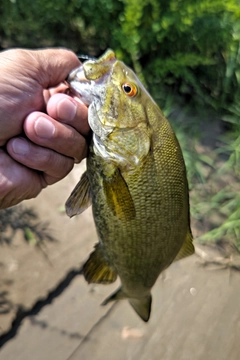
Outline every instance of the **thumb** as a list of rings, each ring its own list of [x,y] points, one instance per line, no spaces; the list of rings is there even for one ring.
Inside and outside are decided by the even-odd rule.
[[[40,85],[45,89],[57,86],[58,84],[66,79],[70,71],[77,67],[81,64],[76,55],[72,51],[65,49],[46,49],[40,50],[32,51],[32,55],[34,56],[38,63],[38,67],[39,71],[37,73],[37,80]]]

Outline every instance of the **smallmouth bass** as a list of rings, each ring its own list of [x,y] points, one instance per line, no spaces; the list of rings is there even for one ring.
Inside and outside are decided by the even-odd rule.
[[[114,300],[127,299],[142,320],[149,321],[152,300],[151,290],[160,273],[174,261],[194,253],[190,226],[188,186],[184,161],[180,147],[172,128],[157,105],[141,83],[134,72],[116,58],[113,50],[109,50],[97,60],[88,60],[79,68],[70,73],[68,80],[70,88],[89,106],[88,119],[93,135],[87,159],[87,168],[66,203],[66,212],[70,217],[81,213],[91,204],[99,241],[83,268],[84,277],[90,283],[99,283],[106,284],[114,282],[118,275],[121,281],[121,288],[104,301],[103,305]]]

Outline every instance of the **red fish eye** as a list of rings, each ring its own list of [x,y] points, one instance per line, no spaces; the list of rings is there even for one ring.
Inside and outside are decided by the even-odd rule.
[[[134,97],[137,93],[137,87],[133,84],[127,82],[122,84],[122,88],[126,95],[131,96],[129,97]]]

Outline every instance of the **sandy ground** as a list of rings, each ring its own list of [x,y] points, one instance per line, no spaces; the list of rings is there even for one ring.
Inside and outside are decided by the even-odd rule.
[[[104,307],[99,304],[117,287],[117,283],[110,286],[89,286],[84,280],[80,272],[81,267],[97,240],[90,209],[80,216],[70,219],[60,210],[80,176],[83,166],[78,166],[65,180],[43,191],[37,199],[25,202],[24,206],[34,208],[37,212],[40,220],[50,222],[49,230],[57,242],[46,242],[44,250],[47,256],[33,246],[26,244],[19,230],[11,246],[1,244],[0,261],[0,345],[0,360],[54,360],[101,359],[154,360],[160,358],[164,360],[216,360],[238,360],[240,355],[240,309],[239,305],[240,293],[240,273],[231,268],[227,263],[223,266],[216,265],[204,267],[200,264],[197,255],[173,264],[158,280],[153,290],[153,306],[151,320],[146,324],[139,319],[126,301]],[[214,258],[220,254],[213,254]]]

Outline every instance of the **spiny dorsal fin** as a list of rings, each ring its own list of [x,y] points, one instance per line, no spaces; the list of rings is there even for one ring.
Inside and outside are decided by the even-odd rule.
[[[95,248],[95,251],[91,253],[89,258],[83,267],[83,274],[85,278],[88,283],[95,283],[108,284],[112,283],[117,279],[117,275],[115,271],[111,268],[104,256],[101,249],[101,245],[97,244]]]
[[[72,192],[67,201],[65,205],[67,216],[72,217],[83,212],[84,211],[91,205],[91,200],[90,185],[89,180],[86,174],[86,172],[85,171],[80,180]]]
[[[135,209],[132,197],[129,191],[129,189],[124,179],[121,174],[118,168],[113,175],[108,179],[104,179],[103,183],[104,191],[108,205],[113,213],[120,219],[129,220],[135,218]]]
[[[143,321],[147,322],[149,320],[151,311],[151,307],[152,299],[151,294],[147,295],[146,297],[137,299],[138,298],[130,298],[123,292],[121,288],[119,288],[116,292],[112,294],[106,299],[104,301],[101,305],[106,305],[110,302],[112,301],[126,299],[128,298],[130,304]]]
[[[193,240],[192,235],[190,231],[188,231],[187,235],[183,244],[181,248],[174,261],[176,261],[191,255],[195,252],[194,247],[192,242]]]

